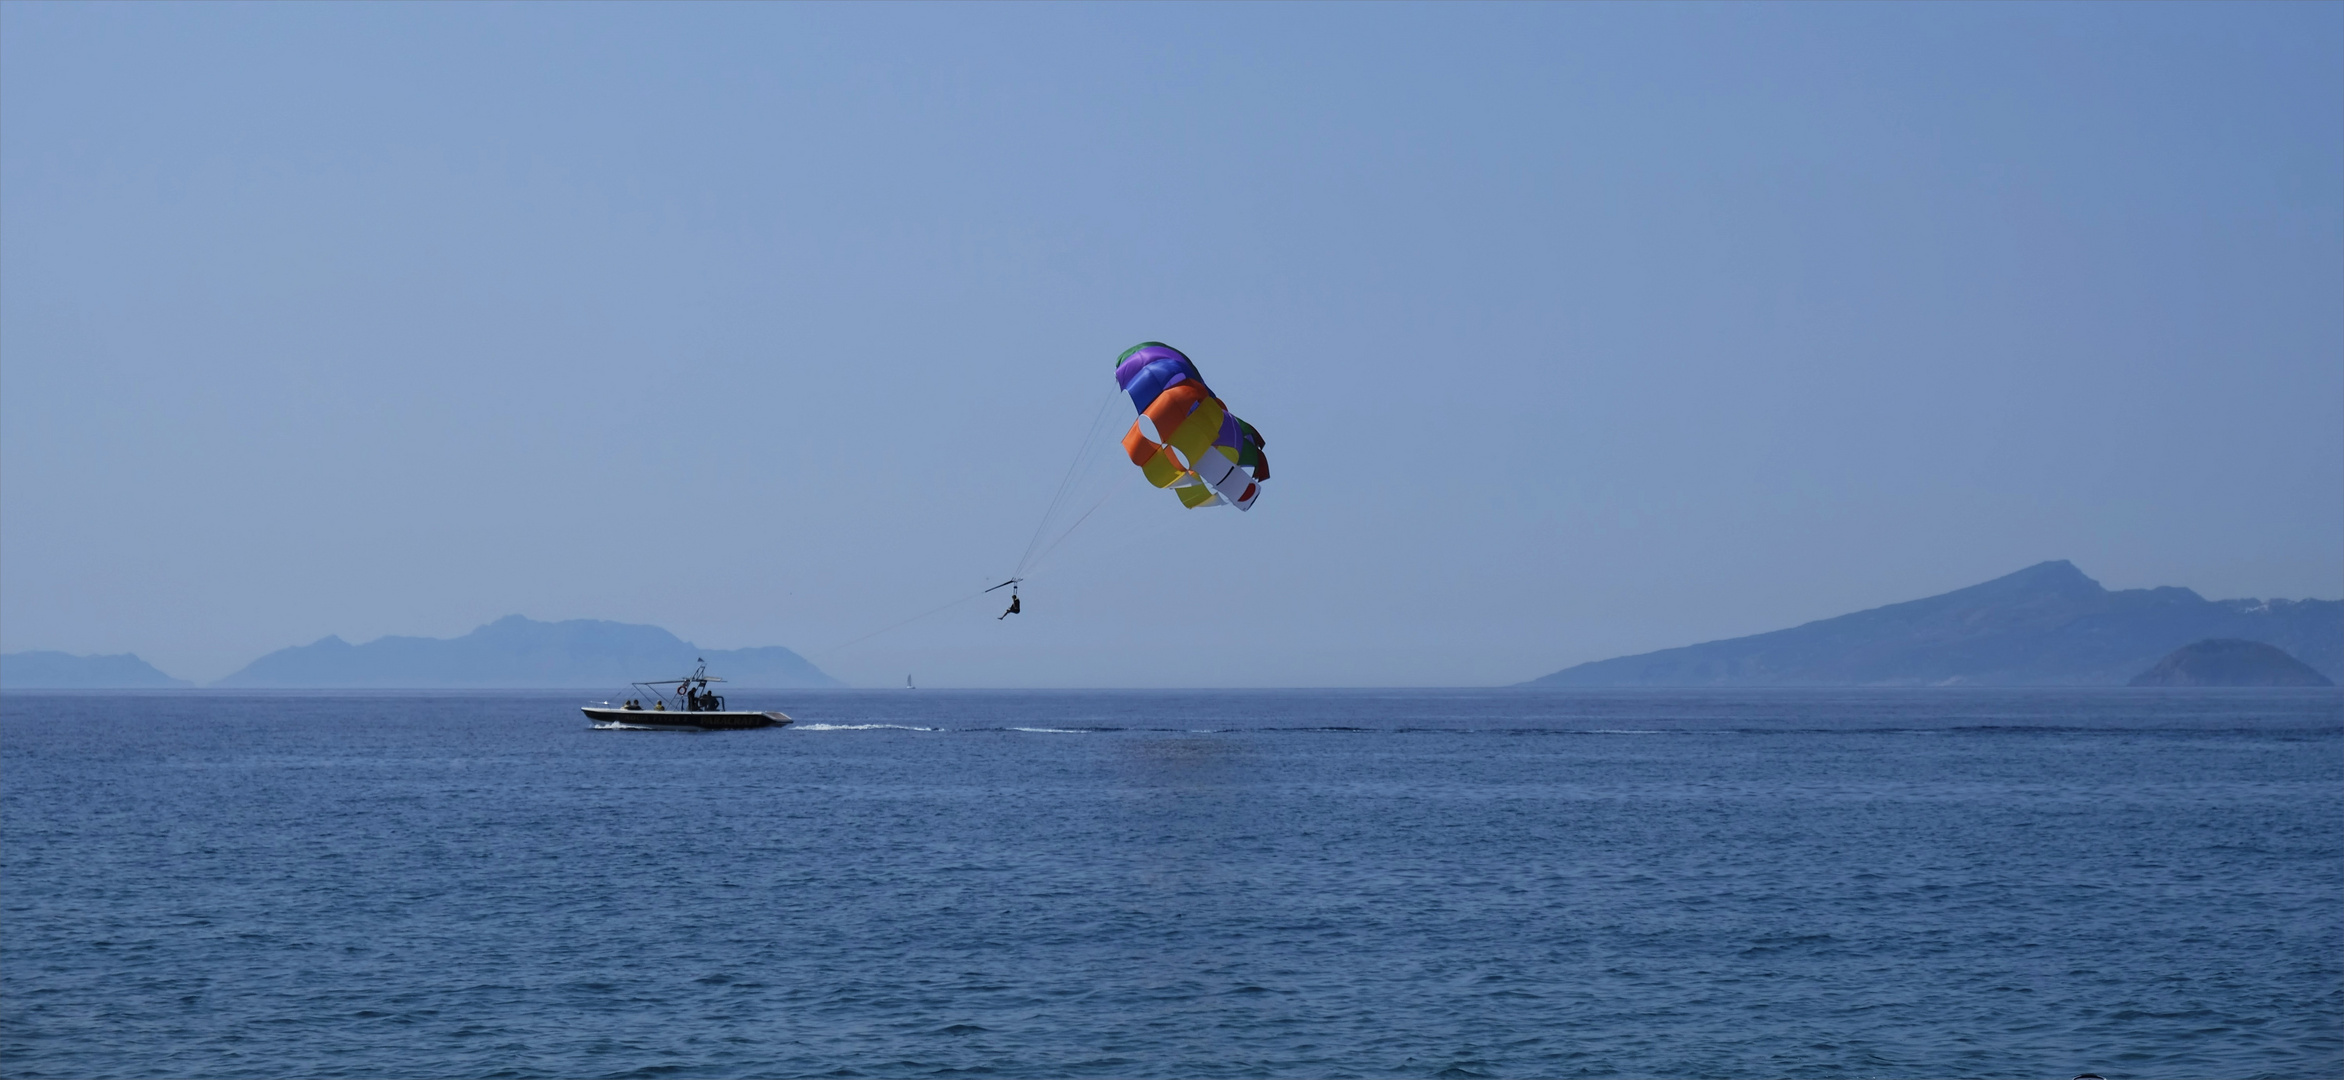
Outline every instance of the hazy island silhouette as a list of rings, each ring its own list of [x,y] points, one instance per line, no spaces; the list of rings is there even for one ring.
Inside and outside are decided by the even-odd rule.
[[[2260,663],[2190,662],[2183,673],[2148,678],[2148,672],[2181,648],[2215,641],[2254,642],[2328,681],[2344,680],[2344,600],[2208,600],[2186,587],[2108,590],[2065,560],[2046,562],[1975,586],[1767,633],[1579,664],[1520,685],[1538,687],[2305,685],[2300,673],[2265,656]],[[343,689],[596,688],[685,671],[701,659],[738,687],[814,688],[844,685],[800,655],[781,646],[720,650],[702,648],[656,626],[595,620],[538,621],[514,614],[452,639],[390,636],[355,645],[335,636],[273,652],[208,685],[220,688]],[[22,652],[0,657],[0,688],[165,689],[192,687],[132,655],[74,656],[59,652]]]

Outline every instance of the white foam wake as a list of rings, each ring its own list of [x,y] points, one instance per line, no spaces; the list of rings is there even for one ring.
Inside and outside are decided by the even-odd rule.
[[[866,724],[845,724],[801,723],[793,726],[793,730],[808,731],[837,731],[878,730],[882,729],[927,732],[940,731],[940,728],[880,723]]]

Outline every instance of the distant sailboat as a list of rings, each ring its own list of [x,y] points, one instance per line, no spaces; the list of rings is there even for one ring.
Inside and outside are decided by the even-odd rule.
[[[906,689],[916,689],[916,685],[914,683],[911,675],[907,673],[906,680]]]

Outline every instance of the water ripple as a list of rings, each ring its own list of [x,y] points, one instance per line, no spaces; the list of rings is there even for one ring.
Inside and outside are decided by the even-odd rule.
[[[1490,1076],[1735,1075],[2328,1076],[2344,1065],[2344,698],[2328,694],[2009,693],[1539,694],[1516,693],[775,694],[799,726],[669,739],[595,732],[554,696],[6,696],[0,720],[0,1071],[16,1076]]]

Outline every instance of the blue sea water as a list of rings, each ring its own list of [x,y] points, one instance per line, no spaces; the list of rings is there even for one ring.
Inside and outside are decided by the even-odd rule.
[[[818,692],[735,695],[800,717],[792,729],[703,734],[591,730],[568,695],[5,695],[0,709],[0,1070],[10,1077],[177,1076],[1907,1076],[2344,1076],[2344,697],[2335,692],[1906,691],[1736,693],[1458,691],[1198,693]]]

